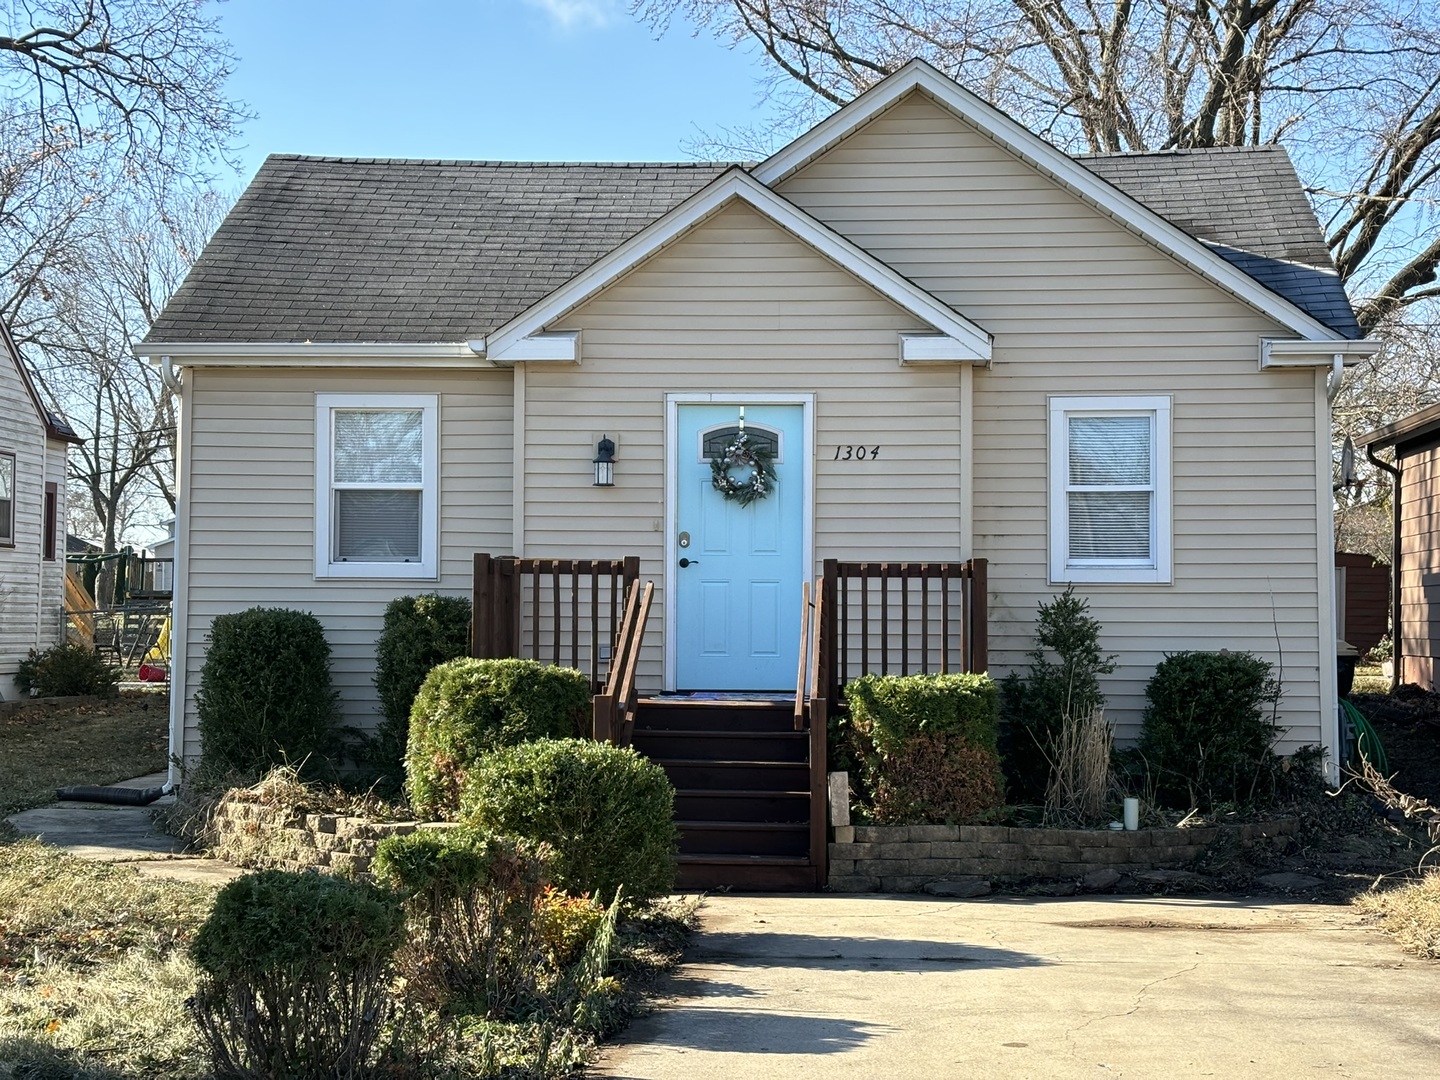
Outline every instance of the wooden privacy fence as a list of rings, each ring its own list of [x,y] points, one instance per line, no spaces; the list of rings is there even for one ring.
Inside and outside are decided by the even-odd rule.
[[[627,590],[639,580],[639,559],[635,555],[621,559],[560,559],[522,558],[476,553],[474,559],[470,655],[480,658],[516,657],[576,668],[588,676],[594,694],[604,691],[611,652],[619,636]]]
[[[986,671],[988,664],[987,613],[987,560],[974,559],[963,562],[869,562],[824,560],[818,605],[825,624],[817,634],[825,649],[823,684],[813,684],[811,693],[828,701],[833,709],[842,699],[841,690],[848,680],[863,674],[914,674]]]

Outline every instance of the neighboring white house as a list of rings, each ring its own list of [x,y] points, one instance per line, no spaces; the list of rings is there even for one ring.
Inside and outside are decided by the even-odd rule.
[[[1038,604],[1074,582],[1104,627],[1102,645],[1120,661],[1104,688],[1122,740],[1137,735],[1145,684],[1163,654],[1184,649],[1247,649],[1283,665],[1285,746],[1336,742],[1329,388],[1376,346],[1362,338],[1302,187],[1278,146],[1070,158],[922,62],[912,63],[761,164],[583,165],[270,157],[138,349],[181,378],[172,750],[196,755],[193,696],[212,618],[257,604],[313,611],[325,625],[349,722],[374,723],[373,650],[385,603],[408,592],[470,593],[473,552],[584,559],[635,554],[659,596],[639,675],[643,689],[777,689],[778,671],[793,679],[800,587],[826,560],[988,560],[989,661],[996,674],[1024,665]],[[741,512],[711,489],[709,460],[739,425],[741,413],[776,455],[778,491]],[[744,542],[748,556],[777,553],[774,572],[728,571],[731,544]],[[595,482],[602,439],[614,443],[613,486]]]
[[[19,695],[13,679],[19,663],[31,649],[44,649],[62,640],[65,632],[64,604],[66,455],[69,444],[80,441],[64,419],[50,410],[41,397],[7,327],[0,323],[0,443],[0,700],[12,700]]]

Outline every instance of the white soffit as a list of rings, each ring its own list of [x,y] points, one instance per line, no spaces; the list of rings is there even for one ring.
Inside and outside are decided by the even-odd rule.
[[[167,357],[178,367],[216,366],[321,367],[410,367],[477,368],[475,353],[463,342],[445,343],[322,343],[304,342],[141,343],[132,350],[137,357],[153,359]]]
[[[733,201],[741,200],[957,344],[956,348],[971,362],[988,363],[991,355],[991,335],[877,259],[757,181],[738,166],[730,170],[530,308],[488,336],[484,343],[486,357],[502,364],[520,344],[603,290],[625,273]]]
[[[921,90],[975,129],[1103,213],[1110,216],[1175,259],[1279,323],[1310,340],[1341,341],[1349,340],[1237,269],[1199,241],[1099,177],[1007,115],[964,88],[924,61],[916,58],[754,168],[751,175],[769,187],[790,176],[913,91]]]

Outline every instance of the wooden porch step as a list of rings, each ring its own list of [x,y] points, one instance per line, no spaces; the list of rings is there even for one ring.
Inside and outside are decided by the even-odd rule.
[[[804,822],[772,822],[693,820],[676,820],[681,833],[679,850],[683,854],[708,855],[755,855],[808,856],[809,840],[809,825]]]
[[[676,789],[696,789],[743,790],[774,793],[809,790],[809,765],[803,762],[767,762],[724,760],[701,759],[656,759]]]
[[[767,855],[692,855],[683,853],[679,856],[677,889],[703,889],[730,888],[759,891],[806,891],[816,889],[815,871],[807,857]]]
[[[808,761],[809,737],[807,732],[736,731],[732,730],[660,730],[637,727],[633,739],[634,749],[657,761],[672,760],[740,760],[775,763],[802,763]]]
[[[637,702],[636,730],[704,731],[713,730],[764,732],[793,732],[793,703],[775,703],[764,701],[738,701],[668,698],[642,698]]]
[[[695,789],[683,788],[676,791],[675,812],[677,820],[747,821],[805,824],[809,821],[810,794],[807,790],[789,791],[763,791],[740,789]]]

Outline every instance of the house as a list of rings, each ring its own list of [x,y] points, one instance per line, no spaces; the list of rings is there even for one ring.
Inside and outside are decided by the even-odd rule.
[[[830,617],[850,626],[828,680],[889,667],[906,648],[937,666],[936,641],[960,625],[968,656],[999,674],[1025,664],[1038,605],[1073,582],[1104,627],[1102,645],[1120,659],[1105,688],[1121,740],[1137,736],[1146,682],[1167,651],[1250,649],[1282,667],[1284,748],[1337,743],[1328,391],[1376,344],[1363,340],[1293,166],[1279,147],[1069,157],[922,62],[911,63],[762,163],[597,165],[270,157],[139,349],[181,385],[173,751],[198,752],[192,698],[211,619],[257,603],[313,610],[326,626],[348,719],[373,723],[372,655],[384,604],[397,594],[478,591],[477,644],[504,622],[564,655],[603,591],[576,561],[628,557],[657,595],[636,671],[639,691],[796,692],[802,583],[826,574]],[[725,455],[742,429],[775,469],[776,483],[744,505],[755,469]],[[474,554],[523,556],[491,583],[495,563]],[[743,725],[738,713],[699,726]]]
[[[65,420],[45,404],[8,328],[0,322],[0,700],[14,700],[20,695],[13,679],[20,663],[32,649],[43,650],[63,640],[65,629],[64,600],[65,562],[65,501],[68,445],[81,441]]]
[[[1360,436],[1355,444],[1366,451],[1371,461],[1393,475],[1393,543],[1391,592],[1394,672],[1397,682],[1435,689],[1440,671],[1440,607],[1435,607],[1440,581],[1440,529],[1435,517],[1440,490],[1440,404],[1419,411]],[[1391,467],[1375,457],[1376,452],[1393,447],[1395,463]]]

